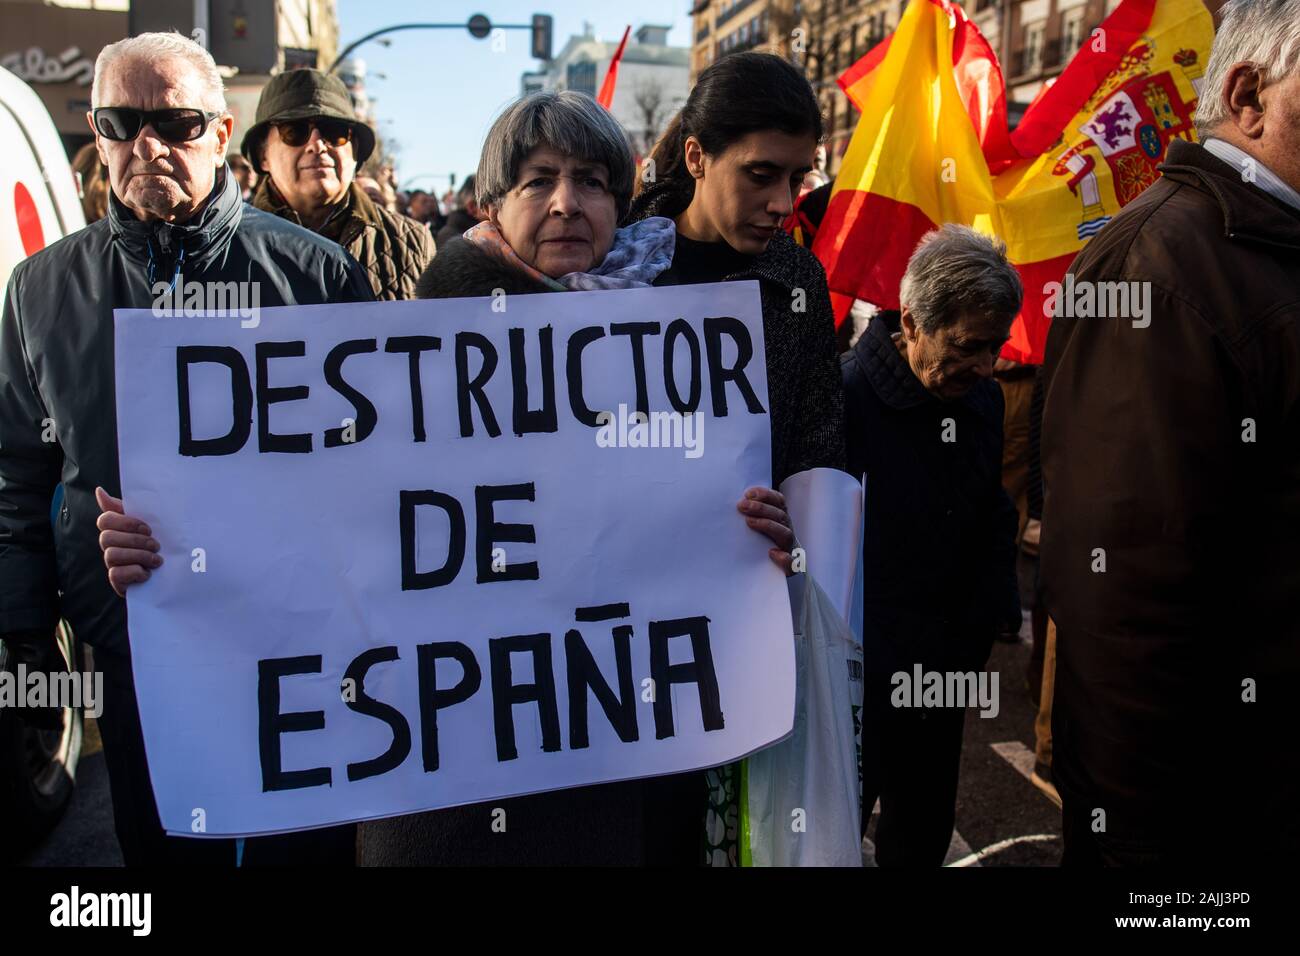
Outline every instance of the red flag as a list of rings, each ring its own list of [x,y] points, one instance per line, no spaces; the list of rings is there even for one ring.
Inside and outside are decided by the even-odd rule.
[[[1171,138],[1194,139],[1192,120],[1213,35],[1212,19],[1200,0],[1124,0],[1082,44],[1059,77],[1034,99],[1014,131],[1007,130],[1004,80],[992,48],[953,0],[921,0],[908,6],[892,39],[878,45],[841,77],[840,85],[863,114],[842,163],[812,250],[825,267],[838,324],[855,298],[897,309],[900,279],[920,236],[944,222],[963,223],[1006,240],[1008,258],[1022,274],[1024,304],[1002,355],[1019,362],[1041,363],[1050,319],[1049,294],[1085,243],[1159,175],[1157,167]]]
[[[625,49],[631,29],[629,25],[625,30],[623,37],[613,58],[596,101],[607,110],[611,109],[614,92],[617,79],[618,67]]]

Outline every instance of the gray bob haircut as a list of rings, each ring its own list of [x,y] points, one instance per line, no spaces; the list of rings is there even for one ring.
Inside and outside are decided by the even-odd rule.
[[[1300,0],[1233,0],[1222,8],[1222,20],[1214,38],[1194,121],[1202,139],[1230,117],[1224,95],[1224,84],[1230,69],[1235,63],[1250,62],[1260,71],[1263,84],[1270,85],[1286,78],[1300,68]]]
[[[102,100],[103,80],[110,66],[118,60],[150,61],[171,58],[184,60],[195,70],[201,82],[203,103],[189,105],[221,113],[227,110],[223,81],[213,57],[206,49],[191,39],[176,32],[151,32],[124,39],[105,46],[100,52],[95,63],[91,95],[92,107],[107,106]]]
[[[537,147],[549,147],[563,154],[589,162],[602,164],[608,169],[610,190],[616,201],[619,221],[623,218],[630,204],[635,176],[635,166],[627,136],[620,124],[589,95],[567,90],[536,92],[523,97],[509,106],[493,124],[486,137],[477,172],[476,197],[480,205],[499,203],[515,185],[520,169],[528,155]]]
[[[1005,257],[1005,244],[963,225],[946,224],[922,237],[908,264],[900,288],[900,305],[908,307],[921,331],[931,334],[970,313],[1001,316],[1009,322],[1019,313],[1023,298],[1022,282],[1017,271]]]

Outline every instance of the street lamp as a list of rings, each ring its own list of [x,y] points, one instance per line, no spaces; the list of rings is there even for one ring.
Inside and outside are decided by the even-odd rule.
[[[549,60],[551,55],[553,18],[549,15],[535,14],[529,24],[492,24],[489,18],[481,14],[475,14],[465,23],[411,23],[394,25],[374,31],[352,42],[341,51],[326,72],[333,73],[344,59],[355,49],[368,41],[375,40],[386,46],[392,42],[382,35],[404,30],[421,29],[464,29],[477,39],[485,39],[494,29],[511,30],[530,30],[532,35],[531,51],[534,58]]]

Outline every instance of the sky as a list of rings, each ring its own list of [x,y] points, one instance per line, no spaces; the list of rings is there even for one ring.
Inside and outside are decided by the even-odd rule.
[[[477,41],[465,30],[407,30],[390,35],[390,47],[370,40],[351,55],[366,61],[366,89],[373,101],[381,136],[397,140],[399,184],[442,193],[449,185],[449,174],[455,173],[457,184],[476,169],[481,143],[493,119],[519,93],[521,73],[537,69],[538,61],[531,59],[529,30],[503,30],[504,50],[493,52],[491,38]],[[584,21],[590,22],[596,37],[616,43],[629,23],[634,31],[645,23],[673,26],[667,42],[682,46],[690,45],[690,0],[465,0],[435,0],[337,0],[341,48],[373,30],[395,24],[419,22],[466,22],[472,14],[483,13],[494,23],[529,23],[534,12],[554,17],[553,53],[558,53],[571,35],[581,34]]]

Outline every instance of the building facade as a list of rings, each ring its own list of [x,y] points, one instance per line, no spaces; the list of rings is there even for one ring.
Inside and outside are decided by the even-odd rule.
[[[1058,75],[1086,42],[1093,42],[1094,31],[1119,4],[1119,0],[1002,0],[1002,6],[995,9],[999,20],[998,38],[1006,50],[999,49],[1009,101],[1026,104],[1032,101],[1052,79]]]
[[[195,4],[164,0],[132,0],[130,7],[130,32],[134,34],[157,30],[175,30],[195,37],[207,46],[225,76],[227,104],[235,119],[233,142],[238,144],[247,128],[252,125],[261,91],[272,75],[288,69],[305,68],[329,69],[338,53],[339,39],[335,0],[208,0],[206,24],[195,22]]]
[[[697,0],[691,10],[694,43],[691,54],[692,84],[700,72],[721,57],[745,50],[758,50],[782,55],[801,67],[815,90],[822,110],[826,133],[827,170],[834,175],[859,116],[846,95],[838,88],[838,77],[894,30],[907,0],[741,0]]]
[[[84,115],[89,110],[94,63],[101,49],[112,42],[144,32],[175,30],[202,42],[213,54],[225,79],[227,103],[235,119],[234,143],[252,123],[261,90],[274,72],[301,67],[329,67],[339,47],[335,0],[208,0],[206,24],[195,22],[195,4],[168,0],[0,0],[0,64],[29,83],[40,94],[70,155],[93,137]]]
[[[611,112],[627,131],[636,153],[646,155],[667,123],[685,102],[689,89],[690,49],[667,45],[668,26],[642,25],[630,38],[621,60]],[[570,37],[559,53],[539,70],[526,73],[521,77],[521,94],[540,90],[573,90],[596,96],[617,50],[619,42],[597,39],[589,29],[583,34]]]
[[[377,121],[374,109],[374,100],[369,93],[366,81],[368,73],[365,59],[353,56],[340,61],[335,71],[348,90],[358,119],[374,127]]]
[[[837,83],[840,76],[893,32],[905,6],[897,0],[807,0],[796,6],[798,19],[791,57],[802,66],[817,95],[822,108],[827,156],[827,172],[834,176],[838,169],[856,126],[859,113]]]
[[[128,1],[124,0],[55,4],[34,0],[0,0],[0,65],[28,83],[41,98],[70,155],[93,137],[85,116],[91,105],[91,89],[95,61],[102,47],[128,36]]]
[[[693,41],[690,58],[690,82],[692,86],[700,72],[723,55],[746,50],[760,50],[789,56],[792,33],[797,23],[797,3],[792,0],[696,0],[691,9]]]
[[[695,0],[692,9],[691,84],[704,68],[729,53],[755,48],[779,53],[803,68],[819,99],[825,123],[828,173],[836,174],[860,115],[838,84],[839,76],[895,30],[909,0]],[[1008,117],[1013,127],[1033,99],[1062,72],[1076,52],[1095,39],[1095,31],[1121,0],[957,0],[997,54],[1006,86]],[[1225,0],[1203,0],[1213,14]]]

